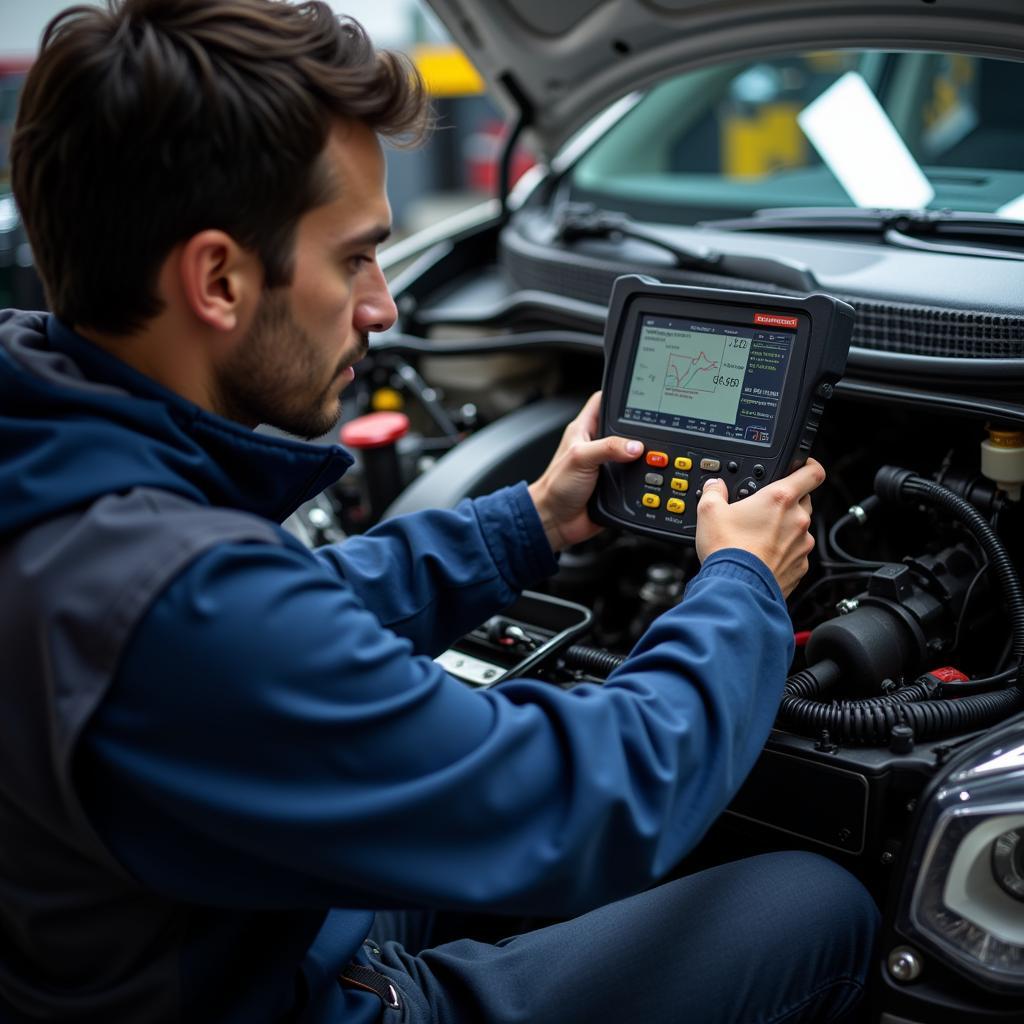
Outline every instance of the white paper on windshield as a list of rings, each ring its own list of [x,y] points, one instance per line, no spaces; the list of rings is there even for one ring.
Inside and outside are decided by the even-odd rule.
[[[1002,206],[995,211],[998,216],[1009,219],[1024,220],[1024,194]]]
[[[933,189],[864,79],[856,72],[847,72],[798,115],[798,124],[857,207],[915,209],[925,207],[935,196]]]

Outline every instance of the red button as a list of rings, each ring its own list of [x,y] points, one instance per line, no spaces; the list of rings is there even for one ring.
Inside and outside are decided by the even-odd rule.
[[[397,412],[378,412],[368,414],[351,420],[340,429],[339,439],[344,446],[356,449],[373,449],[393,444],[409,431],[409,419],[405,414]]]
[[[646,463],[655,467],[663,467],[668,465],[668,458],[667,453],[655,451],[649,451],[646,456]]]

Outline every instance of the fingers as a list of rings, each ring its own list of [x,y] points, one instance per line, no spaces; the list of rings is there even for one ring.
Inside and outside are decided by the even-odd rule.
[[[825,480],[825,470],[817,460],[808,457],[807,463],[789,475],[786,479],[787,484],[793,488],[797,496],[801,497],[817,489]]]
[[[781,507],[788,508],[797,504],[807,495],[821,485],[825,478],[825,472],[822,466],[815,460],[809,458],[806,464],[793,472],[788,476],[774,482],[763,489],[760,493]]]
[[[575,469],[586,471],[594,470],[603,463],[611,461],[618,462],[632,462],[643,452],[643,444],[638,441],[612,435],[595,441],[580,441],[573,444],[569,451],[569,457]]]
[[[593,418],[595,425],[600,408],[601,398],[601,391],[596,391],[590,396],[579,414],[579,419],[588,419]]]
[[[577,432],[577,436],[585,440],[591,440],[598,432],[601,394],[599,390],[591,395],[572,424],[566,430]]]
[[[724,503],[729,503],[728,490],[725,482],[718,478],[711,478],[703,482],[701,499],[699,504],[704,505],[706,501],[710,506],[717,502]]]

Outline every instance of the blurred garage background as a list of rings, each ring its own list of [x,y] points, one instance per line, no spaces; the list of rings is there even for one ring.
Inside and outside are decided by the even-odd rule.
[[[484,93],[480,77],[431,12],[416,0],[332,0],[332,7],[361,21],[377,44],[409,53],[427,79],[434,99],[440,127],[426,147],[416,150],[388,150],[389,192],[394,212],[396,240],[493,196],[495,189],[493,160],[501,145],[503,115]],[[31,268],[31,257],[9,189],[8,151],[20,85],[36,51],[41,32],[50,18],[75,0],[0,0],[0,309],[11,305],[23,308],[42,308],[42,294]],[[525,149],[515,160],[515,177],[532,163]]]

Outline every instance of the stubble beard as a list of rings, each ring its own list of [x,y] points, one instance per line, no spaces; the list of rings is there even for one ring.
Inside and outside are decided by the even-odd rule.
[[[333,376],[324,384],[328,371],[313,339],[293,318],[287,294],[270,291],[262,298],[249,333],[217,376],[218,402],[223,416],[253,426],[263,423],[308,440],[327,434],[336,426],[341,416],[340,373],[366,355],[369,336],[360,335],[357,351],[347,355],[335,366]]]

